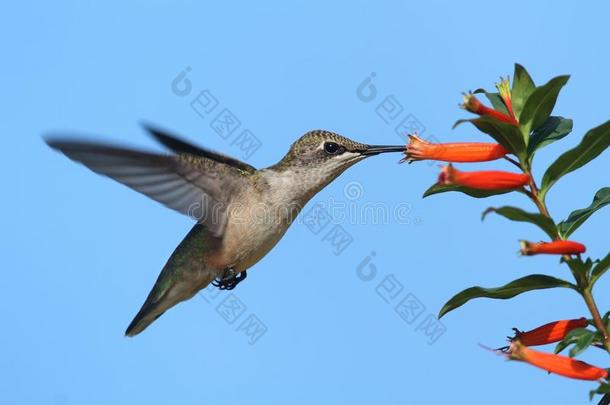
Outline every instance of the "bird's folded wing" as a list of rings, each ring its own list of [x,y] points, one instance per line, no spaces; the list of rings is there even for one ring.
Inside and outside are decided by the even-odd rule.
[[[79,162],[95,172],[109,177],[181,213],[191,216],[207,228],[216,238],[223,234],[227,219],[226,210],[232,193],[245,185],[245,179],[228,168],[198,157],[189,155],[163,155],[100,144],[79,141],[56,139],[47,139],[47,143],[53,148],[60,151],[72,160]]]

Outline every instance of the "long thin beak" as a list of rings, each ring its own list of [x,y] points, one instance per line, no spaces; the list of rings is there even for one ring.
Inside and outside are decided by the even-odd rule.
[[[360,154],[368,156],[377,155],[382,153],[397,152],[405,152],[405,145],[398,146],[382,145],[368,145],[366,149],[364,149]]]

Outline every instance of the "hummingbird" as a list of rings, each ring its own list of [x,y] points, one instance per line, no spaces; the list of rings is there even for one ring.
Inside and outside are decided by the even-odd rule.
[[[143,125],[152,137],[167,149],[167,153],[148,152],[115,145],[62,137],[48,137],[44,139],[50,147],[99,174],[109,177],[170,208],[195,219],[196,223],[168,259],[144,303],[126,330],[125,335],[131,337],[140,333],[173,306],[192,297],[201,290],[211,284],[223,290],[231,290],[247,277],[247,270],[261,260],[280,240],[309,200],[351,166],[371,156],[392,152],[405,152],[405,146],[372,145],[357,142],[328,130],[313,130],[306,133],[293,143],[287,153],[278,163],[260,170],[242,161],[193,144],[171,133],[148,124]]]

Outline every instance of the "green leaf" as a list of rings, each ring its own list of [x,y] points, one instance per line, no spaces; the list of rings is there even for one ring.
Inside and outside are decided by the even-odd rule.
[[[479,88],[472,92],[474,94],[484,94],[491,104],[494,109],[502,112],[508,115],[508,111],[504,102],[498,93],[492,93],[488,92],[483,88]]]
[[[584,285],[587,283],[588,276],[592,265],[592,261],[590,260],[583,262],[581,258],[570,258],[568,261],[561,257],[560,262],[565,263],[569,266],[570,270],[577,281],[577,284]]]
[[[593,266],[593,262],[591,258],[589,256],[583,264],[584,265],[586,274],[590,274],[590,272]]]
[[[499,94],[500,93],[489,93],[485,92],[485,95],[492,105],[493,108],[498,111],[508,114],[508,111],[504,102]]]
[[[565,340],[563,340],[558,343],[555,348],[554,351],[555,354],[559,354],[560,353],[572,343],[565,342]]]
[[[584,261],[580,258],[571,258],[567,260],[562,257],[560,260],[561,263],[566,263],[573,270],[581,274],[585,275],[589,274],[593,264],[592,260],[588,257],[586,261]]]
[[[593,269],[591,273],[591,279],[590,283],[591,285],[595,283],[609,268],[610,270],[610,252],[609,254],[598,262]]]
[[[536,213],[530,213],[516,207],[506,206],[497,208],[491,207],[484,211],[482,215],[483,220],[491,211],[513,221],[526,222],[531,223],[537,226],[546,233],[549,237],[554,238],[557,236],[557,229],[552,219],[543,215]]]
[[[583,138],[579,145],[563,154],[548,168],[543,177],[540,193],[542,200],[550,188],[563,176],[581,167],[602,153],[610,144],[610,121],[607,121],[601,125],[588,131]]]
[[[569,75],[562,75],[554,78],[544,85],[536,88],[526,100],[519,118],[520,124],[526,137],[528,136],[530,131],[538,128],[548,119],[554,107],[561,88],[568,82]]]
[[[507,123],[499,121],[490,117],[482,116],[477,118],[460,120],[455,123],[453,127],[454,128],[462,123],[467,122],[471,123],[479,130],[489,135],[508,150],[520,158],[524,158],[525,156],[526,149],[522,134],[517,126]]]
[[[514,69],[513,81],[511,93],[512,105],[515,116],[520,117],[520,115],[526,100],[536,88],[535,84],[529,74],[523,66],[516,63]]]
[[[534,130],[531,135],[527,149],[530,160],[535,151],[551,143],[563,138],[572,131],[573,121],[559,116],[551,116],[539,127]]]
[[[602,383],[598,388],[589,392],[590,401],[591,400],[592,400],[596,394],[605,394],[601,401],[597,404],[599,405],[608,403],[603,401],[610,395],[610,385],[605,383]]]
[[[503,194],[508,193],[515,190],[511,189],[505,190],[482,190],[459,186],[457,185],[448,185],[434,184],[423,193],[423,199],[431,195],[447,192],[454,191],[460,192],[468,195],[475,198],[486,198],[491,196]]]
[[[560,353],[572,344],[574,343],[575,338],[571,336],[567,335],[562,341],[558,342],[554,350],[555,355]]]
[[[609,204],[610,204],[610,187],[604,187],[596,193],[592,202],[589,207],[573,211],[566,220],[563,221],[558,224],[558,228],[561,235],[565,238],[567,238],[579,227],[594,213],[601,208]]]
[[[574,340],[574,346],[570,349],[569,354],[570,357],[575,357],[584,351],[588,348],[594,343],[596,336],[595,332],[585,329],[577,329],[570,332],[570,333],[578,331],[581,331]]]
[[[575,286],[567,281],[546,275],[534,274],[513,281],[501,287],[495,288],[485,288],[478,286],[469,288],[457,294],[448,301],[439,312],[439,319],[449,312],[463,305],[469,301],[476,298],[508,299],[528,291],[562,287],[565,288],[577,289]]]
[[[587,329],[582,328],[578,328],[570,331],[564,338],[564,339],[557,344],[554,351],[556,355],[572,344],[576,344],[582,350],[578,351],[573,348],[570,352],[570,357],[573,357],[581,351],[585,349],[592,344],[593,344],[596,339],[596,333]],[[572,354],[574,350],[574,355]],[[590,342],[586,342],[590,340]]]

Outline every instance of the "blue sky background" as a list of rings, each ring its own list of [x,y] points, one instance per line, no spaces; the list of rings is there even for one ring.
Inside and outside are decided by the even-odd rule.
[[[461,92],[482,86],[492,88],[499,75],[511,74],[514,61],[525,65],[539,84],[563,72],[573,75],[557,104],[556,113],[574,118],[574,134],[542,151],[534,167],[537,175],[588,129],[610,118],[607,75],[610,7],[599,1],[584,7],[566,2],[398,2],[172,2],[168,1],[20,2],[4,5],[0,17],[3,159],[2,267],[0,377],[1,403],[44,404],[172,403],[185,404],[495,403],[499,404],[586,403],[590,383],[565,380],[517,363],[508,363],[477,345],[500,346],[512,327],[527,329],[551,320],[586,315],[584,305],[569,291],[550,291],[520,296],[512,301],[475,301],[441,320],[446,331],[432,345],[421,323],[456,292],[475,283],[493,287],[532,272],[568,277],[555,258],[519,258],[517,239],[543,239],[538,229],[491,216],[483,224],[478,217],[487,206],[507,203],[532,208],[521,195],[475,200],[453,193],[422,200],[421,193],[436,180],[437,166],[425,163],[397,166],[398,156],[380,156],[357,165],[320,193],[304,212],[317,204],[344,203],[358,211],[373,203],[406,208],[406,220],[371,225],[370,221],[337,221],[354,241],[338,256],[326,236],[333,224],[315,234],[303,223],[294,224],[280,244],[249,273],[249,278],[233,292],[246,309],[231,325],[217,311],[228,293],[206,301],[199,296],[171,310],[143,334],[130,340],[122,333],[142,303],[167,258],[192,225],[189,220],[120,185],[92,173],[47,148],[40,136],[50,132],[92,136],[158,150],[137,123],[142,119],[167,127],[203,145],[241,158],[240,146],[215,134],[209,124],[220,108],[228,108],[263,144],[247,161],[260,168],[279,160],[293,140],[309,129],[325,128],[368,143],[401,143],[400,137],[376,113],[376,106],[391,94],[405,108],[399,119],[411,114],[425,127],[425,135],[444,141],[487,139],[466,125],[451,131],[452,122],[467,115],[457,108]],[[608,153],[575,174],[566,176],[549,195],[550,210],[558,218],[589,204],[595,191],[608,184]],[[595,259],[607,253],[610,209],[599,213],[575,234]],[[189,104],[205,88],[220,102],[214,114],[200,118]],[[411,324],[401,319],[394,309],[407,296],[426,306]],[[251,314],[268,328],[253,346],[239,326]],[[390,275],[404,287],[396,299],[385,302],[377,287]],[[172,80],[188,66],[192,92],[182,97],[172,93]],[[375,100],[366,103],[357,97],[357,86],[374,71]],[[357,268],[374,251],[375,278],[367,282],[358,277]],[[609,308],[608,282],[599,284],[597,298],[602,309]],[[589,350],[583,358],[608,367],[608,358]],[[506,162],[477,166],[511,170]]]

